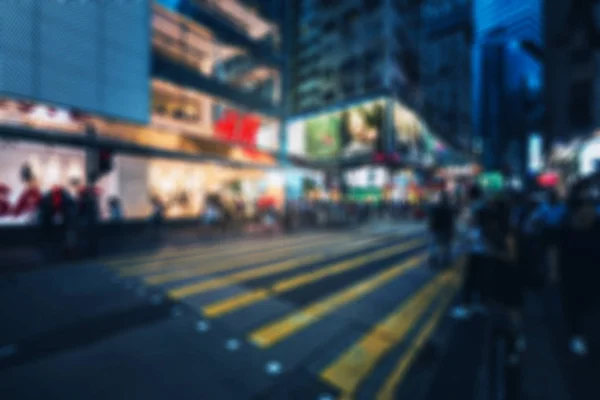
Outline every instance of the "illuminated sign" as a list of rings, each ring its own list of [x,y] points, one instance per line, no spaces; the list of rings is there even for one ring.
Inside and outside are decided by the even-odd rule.
[[[260,119],[258,116],[250,114],[242,114],[232,109],[228,109],[223,112],[222,116],[215,121],[214,127],[215,137],[221,140],[251,146],[256,146],[257,142],[257,136],[261,123]]]
[[[541,136],[537,134],[533,134],[529,136],[528,151],[528,168],[530,172],[535,173],[540,171],[543,167],[543,140]]]
[[[381,148],[382,130],[385,112],[385,101],[381,100],[372,100],[348,107],[342,110],[319,115],[292,122],[287,125],[287,142],[289,154],[315,159],[323,159],[343,157],[347,158],[355,156],[373,153]]]

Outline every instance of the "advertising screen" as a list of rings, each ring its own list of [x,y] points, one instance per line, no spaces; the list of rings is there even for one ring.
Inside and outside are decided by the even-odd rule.
[[[419,154],[425,152],[425,140],[424,133],[425,129],[415,114],[397,102],[394,106],[394,124],[396,148],[401,154],[417,158]]]
[[[372,153],[381,147],[385,105],[384,100],[375,100],[350,107],[340,111],[319,115],[290,123],[287,128],[287,144],[289,153],[298,156],[315,159],[348,158],[359,155]]]
[[[0,95],[77,109],[84,112],[137,123],[145,123],[149,120],[150,78],[150,10],[148,1],[92,1],[21,0],[0,2],[0,24],[2,31],[0,38]]]
[[[394,133],[395,149],[403,158],[413,162],[418,162],[429,165],[444,158],[447,154],[448,150],[444,144],[431,133],[424,122],[411,110],[399,103],[394,104]]]
[[[339,114],[332,114],[323,116],[307,121],[306,126],[306,155],[310,158],[327,158],[336,157],[339,153],[341,146],[340,129],[341,119]]]

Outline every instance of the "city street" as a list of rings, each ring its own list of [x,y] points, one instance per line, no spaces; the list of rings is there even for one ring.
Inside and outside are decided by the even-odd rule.
[[[364,230],[233,240],[220,244],[176,247],[114,259],[61,266],[10,276],[0,276],[0,295],[2,327],[0,331],[0,384],[3,399],[66,398],[95,399],[292,399],[392,399],[409,384],[405,378],[432,337],[439,337],[439,324],[458,287],[458,267],[437,273],[427,267],[427,242],[423,227],[416,226],[374,234]],[[423,386],[423,379],[409,379]]]

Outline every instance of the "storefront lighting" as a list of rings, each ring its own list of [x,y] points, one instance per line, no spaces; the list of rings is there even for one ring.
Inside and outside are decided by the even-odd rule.
[[[267,182],[269,186],[279,187],[284,185],[285,181],[283,174],[279,172],[272,171],[267,174]]]
[[[52,156],[48,162],[45,172],[46,176],[45,177],[46,185],[49,186],[60,185],[60,162],[56,156]]]
[[[598,163],[600,163],[600,138],[596,138],[584,146],[579,158],[580,164],[580,173],[585,176],[587,176],[597,171],[596,170]]]

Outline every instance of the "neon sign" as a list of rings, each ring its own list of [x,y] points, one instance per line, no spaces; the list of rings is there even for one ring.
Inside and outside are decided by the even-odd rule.
[[[224,141],[238,143],[251,146],[256,146],[257,142],[257,136],[262,122],[258,116],[250,114],[243,115],[235,110],[228,109],[224,111],[223,115],[215,122],[214,129],[216,137]]]

